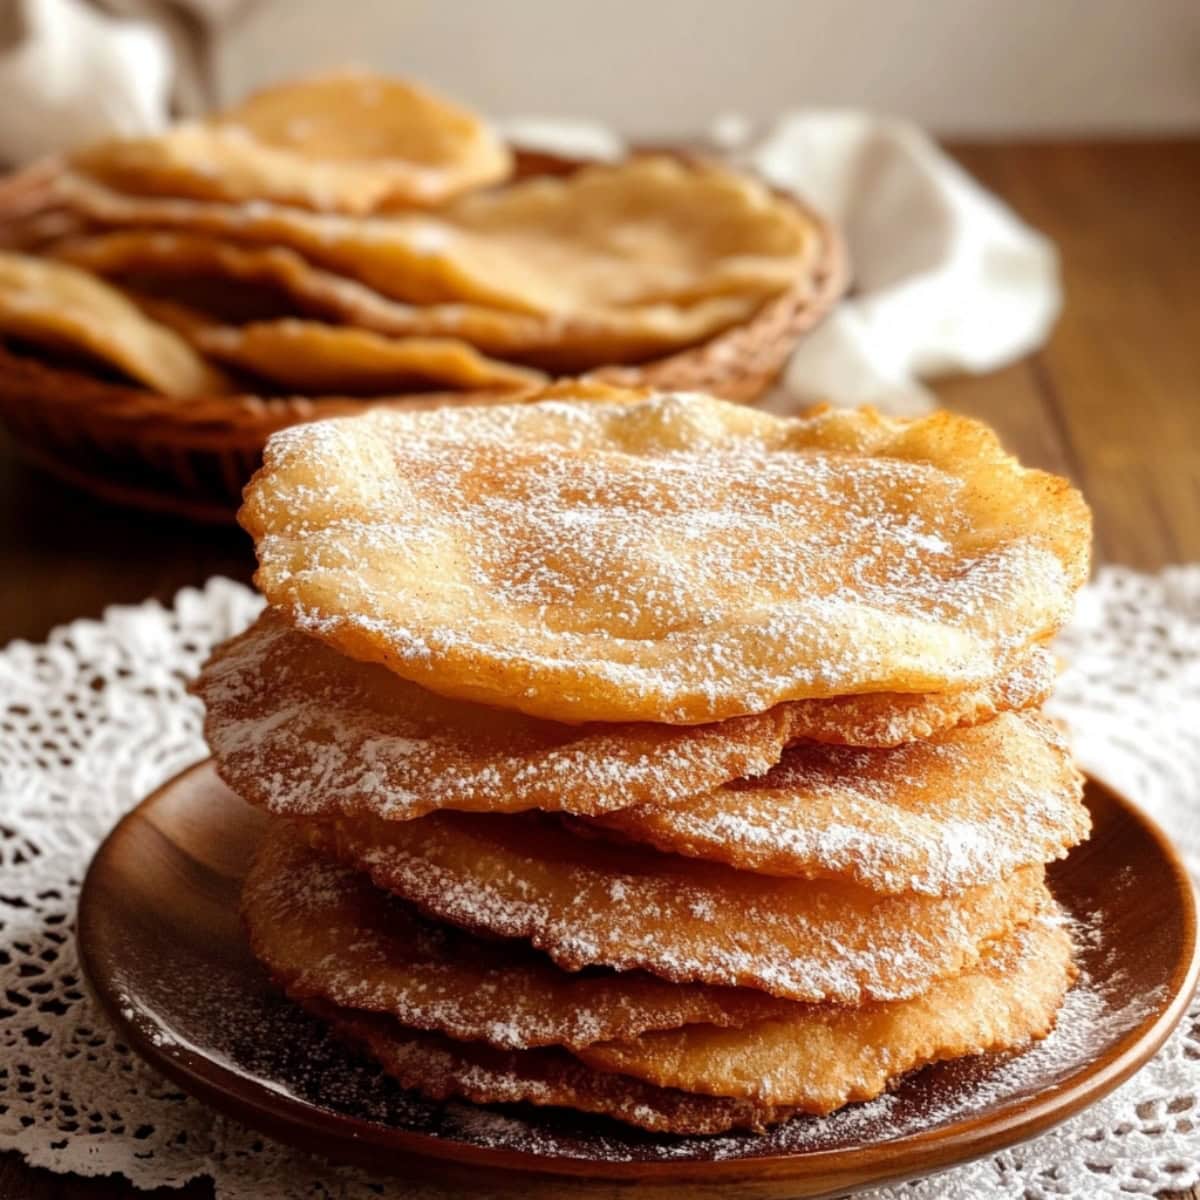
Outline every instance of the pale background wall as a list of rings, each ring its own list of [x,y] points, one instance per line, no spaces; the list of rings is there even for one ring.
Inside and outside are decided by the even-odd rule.
[[[235,97],[252,85],[311,67],[359,61],[420,77],[499,116],[534,113],[602,118],[634,136],[669,136],[698,131],[718,112],[736,110],[758,120],[794,104],[860,105],[907,114],[944,133],[990,134],[1200,130],[1200,0],[262,0],[219,51],[218,75],[223,96]]]

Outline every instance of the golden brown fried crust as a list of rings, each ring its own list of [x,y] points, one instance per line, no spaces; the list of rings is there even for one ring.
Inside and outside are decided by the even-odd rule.
[[[882,896],[850,884],[772,878],[701,861],[661,854],[645,847],[580,836],[535,814],[491,815],[439,813],[405,822],[364,819],[302,823],[313,842],[370,875],[375,884],[403,896],[428,914],[479,932],[528,940],[569,971],[592,965],[644,970],[673,981],[756,988],[785,999],[856,1004],[872,999],[900,999],[921,993],[933,979],[956,974],[977,960],[984,945],[1029,919],[1040,903],[1043,868],[1025,867],[1000,881],[943,897],[909,894]]]
[[[751,990],[672,984],[640,972],[562,972],[543,956],[518,943],[480,940],[455,928],[427,921],[409,906],[373,886],[365,875],[333,863],[308,847],[300,833],[281,820],[272,823],[243,886],[241,909],[254,953],[289,994],[298,999],[318,998],[346,1008],[384,1013],[411,1027],[440,1032],[459,1040],[484,1041],[507,1048],[528,1048],[543,1045],[584,1045],[598,1040],[631,1038],[645,1031],[699,1023],[726,1025],[785,1015],[793,1005]]]
[[[184,402],[128,383],[114,382],[78,368],[27,353],[26,348],[0,344],[0,405],[11,418],[31,407],[53,427],[128,449],[144,438],[153,444],[172,446],[198,453],[239,453],[253,464],[269,434],[297,423],[363,413],[368,407],[393,407],[411,410],[461,405],[511,404],[523,397],[508,390],[483,393],[443,391],[370,399],[340,395],[319,396],[275,395],[250,392],[195,394]]]
[[[806,742],[793,745],[770,772],[678,801],[651,801],[599,817],[600,824],[636,842],[746,870],[788,877],[847,880],[878,892],[940,894],[999,879],[1020,868],[1058,859],[1087,836],[1091,820],[1082,800],[1083,780],[1059,731],[1042,715],[1006,713],[982,725],[951,730],[934,738],[887,749],[850,748]]]
[[[228,381],[170,329],[150,319],[115,288],[68,264],[17,253],[0,252],[0,336],[14,337],[53,352],[57,350],[84,356],[120,371],[168,396],[228,390]]]
[[[997,706],[1024,706],[1039,701],[1053,676],[1051,657],[1040,648],[1012,674],[966,693],[913,696],[890,694],[785,703],[765,713],[700,726],[629,724],[572,726],[438,696],[376,664],[351,660],[317,639],[298,633],[270,610],[246,631],[217,648],[193,686],[206,704],[205,734],[223,779],[242,797],[277,814],[307,816],[370,815],[403,820],[442,808],[470,811],[518,811],[533,808],[588,816],[636,806],[662,807],[711,792],[732,779],[763,774],[777,763],[788,743],[815,736],[832,741],[880,740],[886,745],[994,716]]]
[[[389,206],[437,205],[468,189],[500,181],[512,170],[512,154],[478,117],[419,87],[363,71],[339,71],[275,85],[206,120],[181,123],[154,137],[112,139],[82,149],[72,156],[75,167],[130,193],[229,201],[267,201],[359,215]]]
[[[316,394],[340,391],[367,396],[432,390],[436,388],[520,391],[547,382],[543,373],[485,356],[459,337],[390,337],[365,330],[291,317],[240,325],[208,325],[195,329],[189,339],[198,350],[220,362],[252,373],[283,388]]]
[[[1047,914],[991,947],[977,966],[956,977],[936,982],[921,996],[904,1001],[853,1008],[797,1005],[792,1015],[734,1029],[701,1026],[649,1033],[629,1042],[585,1047],[575,1052],[588,1066],[691,1092],[793,1106],[803,1112],[828,1113],[848,1103],[873,1099],[899,1076],[930,1063],[977,1054],[1020,1049],[1050,1033],[1062,1001],[1076,974],[1071,958],[1071,943],[1046,893]]]
[[[680,311],[725,296],[749,298],[761,304],[802,284],[811,291],[824,267],[825,239],[820,226],[803,209],[754,180],[723,168],[656,156],[609,166],[587,166],[564,178],[537,178],[472,196],[432,214],[404,213],[389,217],[352,218],[267,204],[235,205],[130,197],[67,173],[55,184],[65,208],[103,226],[183,230],[251,245],[272,245],[292,248],[314,265],[350,278],[391,299],[417,305],[459,303],[571,320],[606,322],[615,315],[646,311],[651,323],[662,308]]]
[[[1089,523],[1083,500],[1065,482],[1019,467],[984,426],[948,413],[906,422],[865,411],[828,411],[805,418],[779,418],[702,397],[665,395],[630,404],[535,405],[414,415],[386,413],[289,431],[274,439],[246,496],[240,519],[257,543],[259,585],[279,612],[351,657],[380,663],[432,691],[563,722],[646,720],[691,725],[764,710],[784,701],[879,692],[925,693],[984,687],[1060,627],[1086,571]]]
[[[796,1111],[826,1113],[850,1102],[870,1100],[907,1072],[943,1059],[1022,1048],[1051,1031],[1060,1002],[1074,977],[1070,942],[1043,888],[1041,914],[1007,938],[988,947],[980,964],[956,977],[936,982],[919,998],[853,1008],[825,1005],[789,1005],[776,1017],[730,1029],[701,1024],[576,1048],[572,1054],[558,1049],[502,1049],[476,1041],[462,1041],[411,1028],[395,1018],[336,1005],[312,992],[296,993],[301,1003],[341,1036],[365,1049],[400,1083],[436,1100],[460,1097],[484,1104],[528,1102],[604,1114],[658,1132],[713,1133],[732,1128],[763,1129]]]
[[[538,1106],[558,1106],[608,1116],[650,1131],[680,1134],[712,1134],[738,1129],[761,1131],[789,1117],[790,1111],[750,1101],[701,1096],[650,1085],[627,1076],[596,1072],[560,1049],[502,1050],[479,1043],[456,1042],[438,1035],[411,1030],[390,1018],[354,1012],[311,1001],[304,1006],[330,1024],[335,1034],[364,1050],[402,1085],[435,1100],[462,1098],[481,1104],[529,1103]]]
[[[49,246],[49,253],[102,276],[154,281],[157,293],[174,286],[184,291],[197,276],[239,284],[265,285],[285,295],[299,311],[395,337],[459,337],[490,355],[560,373],[595,369],[598,365],[638,363],[689,348],[734,326],[749,322],[764,305],[759,296],[722,295],[681,307],[659,304],[612,311],[603,315],[542,316],[462,303],[417,306],[394,301],[354,279],[315,266],[286,246],[241,244],[216,237],[158,230],[129,229],[67,238]]]

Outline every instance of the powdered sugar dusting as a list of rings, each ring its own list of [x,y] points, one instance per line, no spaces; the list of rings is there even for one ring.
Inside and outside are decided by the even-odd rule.
[[[643,968],[671,980],[758,988],[787,999],[851,1003],[906,998],[977,960],[983,944],[1028,919],[1044,900],[1040,867],[1024,869],[996,883],[942,898],[907,894],[885,897],[845,884],[776,879],[579,836],[530,814],[490,817],[462,814],[436,814],[411,822],[356,821],[315,828],[314,833],[348,861],[364,869],[378,885],[398,893],[440,919],[499,936],[527,939],[569,971],[598,963],[622,970]],[[623,899],[613,902],[614,882]]]
[[[559,971],[547,958],[518,943],[481,940],[452,927],[427,922],[400,901],[372,887],[365,877],[318,856],[281,822],[276,824],[256,858],[243,889],[242,912],[255,954],[289,993],[301,999],[316,996],[347,1008],[388,1014],[408,1026],[510,1049],[555,1044],[579,1046],[610,1039],[626,1039],[646,1031],[698,1023],[725,1026],[784,1015],[794,1007],[758,992],[674,985],[637,971],[620,973],[598,969],[572,974]]]
[[[1087,834],[1091,822],[1082,801],[1082,780],[1059,733],[1039,715],[1001,714],[987,724],[888,749],[863,749],[802,743],[786,751],[780,763],[758,779],[736,781],[715,792],[681,801],[641,805],[603,818],[601,823],[636,841],[648,841],[665,850],[729,863],[740,868],[784,876],[844,878],[885,893],[911,891],[938,896],[978,883],[999,880],[1018,868],[1059,858]]]
[[[206,736],[222,777],[240,796],[284,816],[316,816],[368,812],[389,819],[407,819],[438,808],[511,812],[533,807],[589,815],[641,804],[667,805],[713,789],[734,778],[759,776],[775,765],[785,745],[799,737],[899,742],[991,715],[997,706],[1028,704],[1043,691],[1049,656],[1041,652],[983,691],[917,696],[878,695],[792,702],[769,712],[698,727],[640,724],[567,726],[439,697],[377,665],[359,663],[291,629],[275,614],[267,614],[245,633],[219,647],[193,688],[207,703]]]
[[[301,627],[360,657],[379,657],[403,675],[552,718],[693,721],[765,709],[780,699],[881,690],[920,691],[979,685],[1065,617],[1074,582],[1050,541],[1032,528],[1015,534],[997,508],[1035,489],[1005,457],[961,458],[869,415],[837,413],[795,422],[751,413],[704,397],[673,394],[627,404],[543,404],[423,414],[374,413],[351,424],[295,427],[275,437],[242,516],[258,541],[261,586]]]
[[[583,813],[602,812],[641,802],[666,802],[719,786],[731,778],[762,773],[776,762],[789,731],[781,716],[738,718],[716,727],[675,727],[650,725],[568,726],[440,698],[380,667],[354,662],[268,615],[247,633],[219,648],[195,686],[207,705],[206,735],[223,777],[240,795],[279,814],[295,816],[367,812],[389,819],[407,819],[439,807],[507,811],[534,807]]]
[[[736,1134],[711,1138],[656,1139],[651,1155],[654,1159],[729,1158],[807,1152],[897,1140],[1000,1109],[1013,1100],[1041,1093],[1074,1075],[1128,1030],[1156,1011],[1163,998],[1157,987],[1125,1000],[1118,980],[1110,973],[1117,965],[1102,958],[1112,950],[1105,943],[1103,929],[1092,920],[1070,921],[1073,937],[1081,943],[1083,971],[1066,998],[1051,1034],[1022,1053],[985,1056],[936,1065],[901,1082],[893,1091],[865,1104],[851,1105],[825,1117],[798,1116],[763,1135]],[[571,1154],[570,1147],[548,1136],[537,1121],[473,1109],[453,1112],[454,1132],[466,1139],[541,1155]],[[586,1154],[615,1161],[643,1159],[647,1148],[638,1138],[599,1138]],[[1086,969],[1092,961],[1103,973]]]

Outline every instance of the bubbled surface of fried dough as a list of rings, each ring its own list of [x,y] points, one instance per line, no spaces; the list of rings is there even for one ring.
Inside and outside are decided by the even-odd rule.
[[[651,721],[696,724],[765,710],[783,701],[877,692],[914,693],[983,687],[1060,627],[1087,572],[1090,524],[1084,501],[1063,479],[1019,467],[983,425],[946,412],[907,422],[858,409],[785,419],[697,395],[632,393],[570,404],[559,387],[553,402],[418,414],[384,413],[295,427],[272,437],[261,469],[247,489],[240,519],[257,544],[260,590],[299,627],[358,659],[378,661],[429,690],[561,721]]]
[[[391,206],[438,204],[470,188],[499,181],[512,171],[512,154],[480,118],[420,87],[364,71],[338,71],[282,84],[259,91],[238,105],[205,120],[182,123],[154,136],[106,140],[71,156],[76,168],[128,192],[227,201],[266,201],[357,214]]]
[[[110,365],[135,380],[165,395],[210,394],[228,391],[228,380],[203,360],[177,333],[145,316],[136,306],[109,285],[70,265],[18,254],[0,252],[0,334],[15,337],[45,348],[80,354]]]
[[[285,293],[301,310],[393,336],[458,337],[489,354],[560,372],[583,370],[602,364],[636,363],[691,346],[752,317],[762,303],[756,295],[720,295],[684,306],[666,303],[631,306],[587,316],[551,317],[459,303],[408,305],[392,299],[350,277],[323,270],[285,246],[243,244],[219,238],[163,231],[134,229],[61,239],[47,252],[104,277],[147,277],[165,282],[198,276],[269,285]]]
[[[289,994],[298,999],[317,997],[347,1008],[387,1013],[408,1026],[441,1032],[458,1039],[520,1049],[555,1044],[577,1046],[700,1022],[717,1027],[785,1015],[792,1005],[757,991],[670,983],[641,972],[563,972],[543,956],[516,942],[480,940],[458,929],[424,920],[407,904],[373,886],[366,876],[315,853],[287,822],[273,822],[248,873],[242,893],[242,913],[254,953]]]
[[[910,894],[883,896],[851,884],[776,878],[582,835],[538,814],[492,815],[439,813],[403,823],[365,819],[305,823],[312,841],[437,918],[483,933],[526,939],[568,971],[592,965],[645,970],[672,981],[757,988],[785,999],[856,1004],[869,999],[896,999],[918,994],[937,978],[956,973],[977,960],[983,945],[1028,919],[1039,903],[1042,867],[1027,867],[997,882],[944,897]]]
[[[349,276],[391,298],[421,305],[460,302],[565,319],[606,319],[609,314],[661,304],[686,309],[701,301],[727,296],[765,300],[795,287],[818,260],[820,244],[814,222],[797,207],[751,178],[714,166],[690,166],[668,158],[644,158],[612,166],[587,167],[564,179],[536,179],[491,191],[436,212],[358,218],[310,212],[260,202],[242,205],[125,196],[74,174],[55,182],[56,195],[68,209],[104,226],[173,229],[219,236],[245,243],[290,247],[318,266]]]
[[[390,1018],[309,1001],[305,1007],[329,1024],[336,1035],[365,1051],[397,1082],[434,1100],[461,1098],[482,1104],[528,1103],[541,1107],[563,1107],[614,1118],[654,1132],[685,1134],[712,1134],[737,1129],[761,1131],[791,1116],[790,1111],[750,1101],[701,1096],[647,1084],[628,1076],[596,1072],[562,1049],[505,1050],[483,1044],[455,1041],[440,1035],[411,1029]]]
[[[523,389],[547,382],[543,373],[487,357],[459,337],[388,337],[371,331],[301,319],[285,318],[233,326],[208,326],[196,329],[191,340],[199,350],[222,363],[248,370],[279,385],[310,394],[378,394],[401,391],[435,390],[441,386],[466,389]]]
[[[1056,914],[1050,913],[989,948],[979,964],[956,977],[936,982],[925,994],[905,1001],[851,1008],[828,1005],[796,1006],[793,1015],[733,1030],[702,1026],[646,1034],[629,1042],[591,1046],[575,1052],[588,1066],[691,1092],[794,1107],[804,1112],[827,1113],[848,1103],[872,1099],[902,1074],[930,1063],[989,1052],[1018,1050],[1047,1035],[1075,974],[1069,938]]]
[[[1082,800],[1083,780],[1061,735],[1047,719],[1037,714],[1001,714],[990,722],[889,749],[862,749],[803,742],[785,751],[779,764],[758,778],[736,780],[719,789],[671,803],[649,802],[601,817],[601,824],[635,841],[752,871],[790,877],[844,879],[883,893],[919,892],[934,895],[1000,879],[1021,867],[1057,860],[1087,836],[1091,820]]]
[[[206,706],[205,735],[222,779],[243,798],[278,815],[312,817],[371,815],[403,821],[441,808],[508,813],[534,808],[586,816],[637,806],[662,806],[712,791],[731,779],[764,774],[796,738],[905,741],[994,715],[998,707],[1036,704],[1049,688],[1054,675],[1052,658],[1039,648],[1019,669],[982,689],[921,696],[886,694],[786,703],[764,713],[703,725],[622,724],[568,725],[436,695],[377,664],[351,660],[317,639],[300,634],[269,609],[246,631],[217,647],[192,687]]]

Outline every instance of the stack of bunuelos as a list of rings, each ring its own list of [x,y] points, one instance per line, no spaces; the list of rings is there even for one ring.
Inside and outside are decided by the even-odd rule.
[[[272,815],[242,896],[253,951],[282,987],[406,1086],[434,1097],[565,1106],[669,1133],[751,1128],[873,1097],[906,1072],[933,1061],[1023,1046],[1047,1033],[1074,974],[1069,936],[1044,879],[1044,866],[1088,835],[1080,778],[1056,729],[1037,710],[1054,682],[1046,642],[1062,624],[1088,568],[1089,513],[1066,481],[1018,466],[982,425],[946,413],[907,422],[859,410],[781,419],[699,395],[638,393],[574,384],[525,405],[369,415],[293,428],[273,438],[240,515],[256,544],[267,610],[249,630],[216,650],[196,684],[217,769],[230,788]]]
[[[799,201],[718,163],[658,154],[593,165],[519,156],[478,116],[408,83],[360,71],[343,71],[272,87],[217,115],[173,126],[159,135],[86,145],[51,170],[41,168],[0,186],[0,413],[29,448],[76,478],[110,470],[109,491],[175,491],[162,502],[203,516],[230,513],[269,432],[297,421],[358,411],[367,406],[418,407],[509,398],[561,376],[587,375],[658,387],[700,388],[743,401],[757,397],[777,373],[801,335],[839,296],[845,277],[837,236]]]

